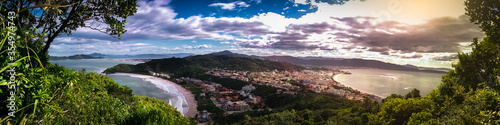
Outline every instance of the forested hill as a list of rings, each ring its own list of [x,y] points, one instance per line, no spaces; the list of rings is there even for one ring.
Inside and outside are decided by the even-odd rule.
[[[323,66],[342,67],[350,67],[369,68],[386,69],[390,70],[411,71],[431,72],[440,73],[444,73],[451,69],[439,68],[432,68],[420,67],[409,65],[401,65],[389,63],[384,62],[375,60],[353,59],[343,59],[325,58],[307,59],[303,59],[295,57],[287,56],[270,56],[266,57],[262,57],[269,60],[273,60],[287,62],[299,65]]]
[[[254,58],[243,57],[239,57],[227,55],[214,55],[208,54],[206,55],[200,55],[181,58],[154,59],[148,62],[135,65],[131,65],[121,64],[105,70],[106,73],[123,72],[146,73],[149,71],[161,72],[170,73],[174,74],[179,75],[196,72],[200,73],[212,68],[223,68],[231,70],[250,71],[266,71],[270,70],[289,71],[299,71],[305,69],[304,67],[285,62],[278,62],[260,59]]]
[[[443,68],[439,68],[419,67],[411,65],[401,65],[374,60],[356,59],[335,58],[315,57],[303,57],[281,56],[251,56],[243,54],[234,53],[227,50],[210,54],[215,55],[225,55],[239,57],[246,57],[264,59],[273,61],[286,62],[298,65],[310,66],[331,67],[344,67],[365,68],[369,68],[386,69],[391,70],[410,71],[433,72],[440,73],[444,73],[451,69]]]

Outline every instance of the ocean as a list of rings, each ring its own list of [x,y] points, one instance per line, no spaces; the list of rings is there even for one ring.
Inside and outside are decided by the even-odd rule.
[[[117,83],[123,86],[128,86],[132,90],[135,95],[145,96],[159,99],[169,103],[170,105],[174,107],[182,114],[186,113],[188,109],[187,107],[187,103],[184,96],[181,93],[175,86],[164,81],[161,81],[150,78],[145,77],[138,75],[123,74],[117,73],[119,74],[111,74],[107,75]],[[121,63],[126,64],[137,64],[142,62],[128,61],[111,60],[89,59],[84,59],[82,60],[50,60],[51,63],[61,65],[74,70],[80,70],[84,69],[88,72],[100,73],[106,69]]]
[[[335,80],[343,84],[354,88],[364,92],[374,94],[379,96],[386,97],[394,93],[396,94],[405,95],[409,92],[415,88],[420,90],[420,96],[425,96],[438,86],[441,82],[441,76],[446,73],[435,73],[423,72],[403,71],[392,70],[374,69],[346,69],[343,71],[348,71],[353,74],[342,74],[335,76]]]
[[[49,60],[52,64],[56,64],[61,65],[70,69],[76,70],[76,71],[84,69],[88,72],[100,73],[106,69],[114,66],[120,64],[137,64],[142,62],[132,61],[127,61],[111,60],[91,59],[83,59],[81,60]]]

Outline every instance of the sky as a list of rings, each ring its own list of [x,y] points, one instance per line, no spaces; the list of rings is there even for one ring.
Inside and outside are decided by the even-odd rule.
[[[457,52],[471,52],[470,44],[473,38],[481,38],[485,35],[477,26],[471,23],[465,13],[464,0],[146,0],[138,0],[138,12],[127,19],[125,26],[127,32],[119,39],[84,27],[78,29],[70,35],[60,35],[52,44],[48,54],[55,56],[65,56],[77,54],[101,53],[106,54],[156,54],[187,53],[204,54],[226,50],[238,53],[251,55],[266,56],[276,55],[302,57],[357,58],[382,61],[404,65],[408,64],[427,67],[439,67],[450,68],[452,63],[456,63]]]

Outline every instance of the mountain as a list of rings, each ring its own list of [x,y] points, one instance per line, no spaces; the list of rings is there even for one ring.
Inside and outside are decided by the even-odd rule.
[[[285,56],[270,56],[266,57],[263,57],[263,58],[271,60],[287,62],[294,64],[301,65],[321,66],[344,67],[350,67],[371,68],[386,69],[391,70],[412,71],[416,71],[433,72],[442,73],[447,71],[450,69],[442,68],[437,68],[419,67],[411,65],[400,65],[374,60],[354,59],[350,59],[328,58],[316,58],[302,59],[297,57]]]
[[[108,55],[107,58],[120,58],[137,59],[155,59],[166,58],[170,58],[174,57],[181,58],[189,56],[192,56],[196,54],[190,53],[175,53],[173,54],[147,54],[129,55]]]
[[[88,56],[97,57],[104,57],[109,56],[101,53],[93,53],[91,54],[87,54]]]
[[[53,60],[57,60],[70,59],[100,59],[104,57],[95,57],[87,55],[81,54],[76,54],[78,55],[66,56],[61,57],[53,56],[49,56],[49,59]]]
[[[250,57],[248,55],[235,53],[234,53],[230,51],[226,50],[225,51],[210,53],[212,55],[225,55],[239,57]]]
[[[228,55],[217,55],[207,54],[205,55],[201,55],[191,56],[183,58],[176,58],[154,59],[150,61],[143,63],[135,65],[131,65],[121,64],[105,70],[106,73],[123,72],[144,73],[148,73],[148,71],[160,72],[169,73],[181,76],[191,76],[197,74],[202,74],[210,69],[215,68],[222,68],[230,70],[251,71],[267,71],[271,70],[288,71],[299,71],[305,69],[304,67],[285,62],[279,62],[261,59],[245,57],[239,57]]]
[[[264,57],[250,56],[242,54],[234,53],[226,50],[221,52],[211,53],[213,55],[226,55],[240,57],[245,57],[260,58],[269,60],[282,62],[286,62],[298,65],[317,66],[345,67],[366,68],[373,68],[393,70],[412,71],[436,72],[442,73],[447,71],[451,69],[443,68],[439,68],[419,67],[412,65],[399,65],[375,60],[353,59],[334,58],[314,57],[303,57],[281,56],[270,56]]]
[[[48,59],[56,60],[65,59],[98,59],[102,58],[107,59],[151,59],[170,58],[175,57],[180,58],[196,55],[192,53],[184,53],[164,54],[145,54],[131,55],[125,54],[127,55],[108,55],[100,53],[93,53],[91,54],[79,54],[71,56],[66,57],[64,56],[60,57],[56,56],[52,56]]]

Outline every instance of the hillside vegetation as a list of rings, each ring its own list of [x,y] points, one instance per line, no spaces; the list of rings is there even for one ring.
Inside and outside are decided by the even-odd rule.
[[[145,124],[180,125],[178,124],[196,124],[195,121],[182,116],[176,109],[164,101],[147,97],[134,95],[128,87],[121,86],[108,77],[98,74],[69,70],[65,67],[51,64],[48,61],[48,56],[44,48],[48,49],[48,42],[43,47],[44,37],[45,33],[41,33],[35,29],[31,29],[27,28],[23,29],[13,26],[11,31],[7,27],[7,21],[11,21],[14,19],[0,18],[0,57],[1,63],[0,74],[0,124],[18,124],[22,125],[27,124],[67,124],[71,125],[76,124],[128,124],[132,125]],[[17,6],[12,6],[8,2],[2,1],[1,7],[6,7],[14,10]],[[22,16],[13,23],[19,26],[27,23],[21,22]],[[22,7],[29,7],[31,1],[26,1],[27,5],[18,5]],[[29,11],[24,11],[24,16],[29,15]],[[5,8],[1,8],[4,16]],[[135,4],[128,4],[131,6],[135,8]],[[16,106],[13,108],[8,108],[7,106]],[[50,7],[46,10],[52,10]],[[19,10],[15,13],[20,13]]]
[[[274,70],[285,71],[300,71],[306,68],[292,64],[284,62],[276,62],[267,60],[252,58],[243,57],[239,57],[224,55],[212,55],[208,54],[206,55],[200,55],[181,58],[154,59],[148,62],[134,65],[121,64],[105,70],[106,73],[122,72],[149,73],[146,71],[150,71],[166,73],[181,77],[182,76],[187,76],[200,75],[212,68],[225,68],[230,70],[247,71],[253,71],[253,72]]]

